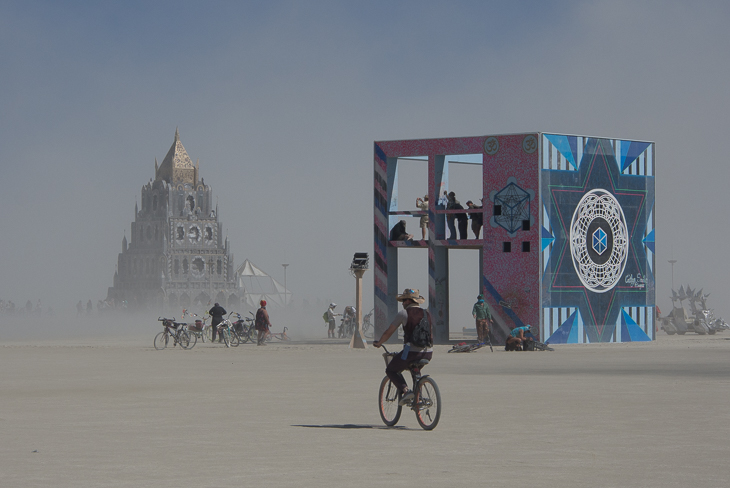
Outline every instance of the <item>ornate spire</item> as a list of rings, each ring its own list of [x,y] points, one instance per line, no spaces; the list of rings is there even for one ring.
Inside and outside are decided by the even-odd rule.
[[[179,136],[179,129],[176,129],[174,141],[157,172],[156,177],[170,183],[176,184],[181,183],[195,184],[197,177],[197,170],[181,142]]]

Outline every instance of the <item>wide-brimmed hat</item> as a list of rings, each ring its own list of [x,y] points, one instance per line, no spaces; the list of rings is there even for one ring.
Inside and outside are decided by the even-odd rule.
[[[421,296],[418,289],[412,289],[406,288],[404,292],[396,297],[397,301],[401,302],[410,299],[414,301],[419,304],[425,303],[425,298]]]

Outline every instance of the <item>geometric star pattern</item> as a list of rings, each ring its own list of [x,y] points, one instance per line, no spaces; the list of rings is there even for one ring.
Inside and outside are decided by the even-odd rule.
[[[501,206],[501,211],[500,215],[494,215],[494,222],[512,234],[521,229],[525,220],[530,220],[530,199],[531,195],[512,181],[494,195],[494,204]]]
[[[654,145],[650,143],[574,136],[557,136],[543,134],[542,147],[541,194],[543,206],[543,240],[543,252],[550,251],[548,256],[543,255],[542,306],[546,310],[558,308],[576,309],[582,320],[582,329],[587,342],[610,342],[616,340],[631,340],[632,335],[638,337],[634,327],[621,310],[628,307],[655,307],[653,210],[655,197]],[[571,220],[582,198],[593,189],[599,189],[617,203],[623,215],[621,228],[625,228],[625,254],[620,257],[624,267],[611,268],[617,272],[612,278],[613,284],[592,290],[582,282],[571,257]],[[609,255],[611,240],[607,225],[586,226],[585,239],[593,261],[599,263]],[[544,226],[546,219],[551,227],[548,234]]]

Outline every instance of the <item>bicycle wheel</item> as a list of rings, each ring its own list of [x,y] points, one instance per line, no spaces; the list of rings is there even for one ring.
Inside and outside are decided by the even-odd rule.
[[[162,350],[166,348],[169,340],[169,336],[164,330],[155,336],[154,341],[154,346],[156,350]]]
[[[209,327],[206,327],[204,332],[205,340],[206,338],[209,342],[213,342],[213,335],[212,337],[213,328],[212,326],[208,326]]]
[[[239,335],[240,342],[243,344],[247,343],[250,340],[247,329],[246,330],[245,326],[241,328]]]
[[[229,333],[229,341],[231,346],[233,347],[237,347],[240,343],[240,338],[238,334],[235,330],[230,330]]]
[[[188,349],[195,345],[192,341],[190,334],[186,331],[183,330],[178,333],[178,341],[183,349]]]
[[[228,331],[224,329],[225,330],[220,331],[220,336],[222,337],[226,347],[229,348],[230,346],[230,340],[229,333]]]
[[[396,425],[402,413],[402,406],[399,405],[400,393],[387,376],[383,378],[380,386],[379,395],[379,410],[381,418],[388,427]]]
[[[441,399],[439,390],[434,380],[429,377],[425,377],[420,380],[416,389],[414,404],[417,408],[416,415],[418,422],[424,430],[429,430],[435,428],[439,421],[441,412]]]
[[[254,326],[250,326],[247,331],[247,335],[251,343],[257,343],[258,337],[257,331]]]
[[[189,336],[190,340],[190,344],[188,348],[188,349],[192,349],[197,343],[197,341],[198,337],[196,333],[191,333],[190,331],[186,331],[186,332]]]

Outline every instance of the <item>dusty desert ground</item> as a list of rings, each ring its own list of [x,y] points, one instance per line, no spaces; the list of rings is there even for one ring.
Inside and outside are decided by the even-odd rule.
[[[431,433],[420,429],[411,411],[405,411],[397,428],[384,428],[377,412],[377,389],[385,368],[379,349],[349,350],[346,345],[314,341],[261,347],[243,345],[234,349],[199,343],[194,349],[157,351],[151,346],[155,331],[135,337],[93,337],[57,340],[0,340],[0,485],[7,487],[217,487],[266,486],[285,487],[402,486],[721,487],[730,486],[730,335],[670,337],[662,333],[655,343],[558,346],[554,352],[508,353],[501,350],[447,355],[447,346],[438,346],[428,372],[438,381],[444,401],[441,423]]]

